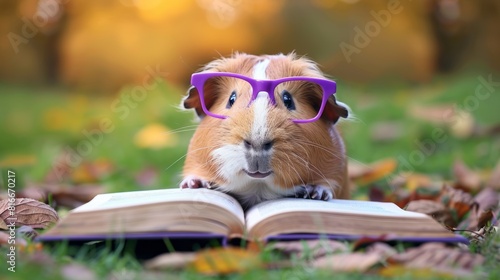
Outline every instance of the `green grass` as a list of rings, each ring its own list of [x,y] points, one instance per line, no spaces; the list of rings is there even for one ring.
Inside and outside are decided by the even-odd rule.
[[[469,165],[479,169],[487,169],[492,168],[500,157],[500,144],[498,139],[490,136],[469,138],[462,139],[455,137],[447,126],[438,126],[412,118],[409,112],[412,106],[431,106],[443,104],[452,104],[470,113],[478,124],[484,126],[498,124],[498,116],[496,112],[500,101],[499,88],[485,100],[480,100],[474,108],[465,105],[469,100],[474,98],[474,93],[479,84],[477,75],[458,77],[452,80],[443,78],[429,85],[423,86],[366,89],[354,88],[347,88],[343,91],[339,91],[339,95],[345,103],[350,104],[358,120],[344,125],[343,132],[348,151],[348,155],[352,158],[364,162],[370,162],[383,158],[392,157],[411,161],[414,152],[421,149],[418,143],[433,143],[435,150],[425,156],[424,160],[414,160],[411,166],[415,172],[436,173],[444,176],[449,175],[450,167],[455,159],[462,159]],[[401,138],[390,142],[374,142],[370,135],[373,125],[378,122],[399,122],[403,130]],[[437,129],[441,129],[445,132],[442,137],[447,139],[443,142],[438,144],[433,137],[433,132]],[[457,116],[453,121],[459,121]]]
[[[52,163],[65,147],[75,149],[83,141],[87,141],[81,130],[95,129],[103,119],[109,119],[116,128],[111,132],[103,134],[102,142],[94,146],[84,160],[108,159],[114,166],[113,172],[99,181],[109,192],[134,190],[138,189],[134,176],[148,165],[160,170],[158,181],[151,188],[165,188],[177,186],[188,143],[194,128],[192,124],[193,113],[180,112],[177,108],[184,90],[160,82],[156,89],[148,92],[144,100],[127,107],[129,114],[113,109],[114,102],[124,106],[121,98],[130,93],[132,88],[126,88],[117,95],[104,96],[60,89],[44,89],[0,84],[0,132],[0,159],[3,170],[14,168],[18,176],[18,191],[29,182],[41,182],[53,168]],[[353,86],[339,82],[338,98],[349,105],[355,114],[357,120],[341,124],[342,133],[351,159],[366,163],[385,158],[410,159],[412,154],[419,151],[418,143],[430,140],[437,126],[411,117],[409,111],[412,104],[429,105],[452,103],[463,109],[480,84],[477,74],[464,74],[457,77],[440,78],[427,85],[399,85]],[[198,279],[198,275],[192,271],[156,273],[142,271],[140,264],[133,256],[124,257],[112,251],[81,252],[74,258],[69,257],[69,250],[62,246],[48,251],[57,262],[49,265],[38,265],[26,260],[19,260],[17,273],[8,275],[2,265],[1,274],[20,279],[60,279],[59,269],[69,262],[75,261],[90,267],[98,277],[103,278],[111,272],[115,275],[127,275],[134,279],[146,279],[158,277],[165,279]],[[428,155],[420,162],[412,164],[410,168],[400,167],[401,171],[420,172],[450,178],[450,170],[455,159],[459,158],[475,169],[488,170],[494,167],[500,157],[500,141],[498,137],[456,138],[448,127],[440,127],[447,137],[446,141],[436,144],[434,152]],[[239,275],[228,275],[225,279],[330,279],[333,273],[309,268],[297,261],[295,268],[278,270],[257,270]],[[172,130],[179,140],[174,147],[158,149],[141,148],[134,144],[134,138],[137,132],[150,123],[162,123]],[[481,126],[498,124],[499,86],[486,100],[481,100],[475,108],[468,111]],[[373,126],[379,122],[399,122],[402,128],[401,137],[389,142],[374,141],[371,135]],[[335,273],[336,279],[380,279],[378,275],[346,274]],[[493,275],[500,275],[500,269],[488,263],[482,268]],[[488,259],[498,257],[498,252],[482,248]],[[365,190],[359,189],[355,196],[363,196]],[[488,242],[498,242],[498,233],[496,239]],[[16,163],[18,158],[25,159]]]
[[[33,156],[36,160],[35,164],[16,167],[25,180],[40,181],[54,168],[53,163],[57,156],[66,148],[76,152],[80,144],[89,142],[82,131],[92,131],[99,128],[100,122],[105,119],[110,120],[115,129],[110,133],[103,133],[102,141],[92,147],[90,152],[82,158],[86,160],[109,159],[117,171],[103,181],[108,185],[111,191],[123,191],[137,189],[132,175],[147,166],[157,167],[160,171],[160,181],[157,187],[170,187],[177,184],[179,180],[178,174],[183,164],[183,158],[192,131],[182,129],[192,124],[193,115],[185,112],[180,113],[176,106],[180,103],[181,91],[160,83],[156,90],[149,92],[147,98],[141,102],[131,103],[135,108],[122,103],[121,107],[128,107],[128,115],[112,108],[113,103],[119,101],[120,97],[129,93],[130,89],[124,89],[119,95],[103,97],[74,92],[66,92],[60,89],[46,92],[37,92],[15,87],[1,86],[1,92],[16,92],[0,96],[2,113],[1,128],[6,134],[0,140],[0,159],[22,156]],[[175,147],[158,150],[138,148],[134,143],[134,135],[146,125],[156,122],[166,124],[178,138],[178,143]],[[50,117],[51,113],[57,117]]]

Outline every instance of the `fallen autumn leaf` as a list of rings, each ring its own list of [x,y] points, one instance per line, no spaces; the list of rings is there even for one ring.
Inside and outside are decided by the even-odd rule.
[[[182,269],[186,267],[196,259],[196,253],[190,252],[176,252],[174,253],[168,253],[160,255],[150,260],[145,263],[145,268],[155,270],[170,269]]]
[[[365,253],[360,253],[356,252],[356,253],[339,254],[329,255],[318,259],[313,262],[313,267],[318,268],[326,269],[335,271],[350,272],[356,271],[357,272],[361,272],[365,271],[385,259],[383,255],[377,252]]]
[[[16,226],[20,226],[25,225],[30,226],[34,228],[45,228],[51,224],[58,222],[58,216],[55,210],[48,205],[44,203],[32,199],[26,198],[17,198],[14,204],[15,206],[14,215],[11,215],[10,205],[8,200],[4,200],[0,201],[0,218],[6,222],[7,224],[14,219]]]
[[[263,264],[258,253],[240,248],[227,247],[225,248],[220,248],[204,250],[197,253],[193,262],[192,263],[193,268],[200,273],[210,275],[222,275],[231,273],[248,271],[253,269],[262,268]]]

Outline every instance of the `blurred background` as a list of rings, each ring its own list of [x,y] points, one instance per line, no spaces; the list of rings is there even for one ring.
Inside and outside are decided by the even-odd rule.
[[[397,163],[394,172],[403,173],[427,172],[448,178],[453,162],[459,158],[475,168],[488,171],[495,166],[500,154],[498,107],[500,103],[500,1],[471,1],[449,0],[398,1],[318,0],[309,1],[219,0],[186,0],[180,1],[136,0],[83,1],[73,0],[0,0],[0,11],[0,168],[18,170],[20,189],[44,184],[60,190],[60,185],[97,185],[96,191],[109,191],[177,186],[188,142],[194,129],[192,114],[180,111],[177,106],[189,84],[190,75],[207,62],[236,51],[258,54],[288,53],[294,51],[319,63],[323,71],[338,82],[338,98],[351,106],[356,119],[341,125],[351,161],[360,165],[387,158]]]
[[[307,1],[189,0],[185,1],[131,0],[101,1],[97,2],[62,0],[1,1],[1,32],[3,36],[0,46],[1,59],[0,78],[6,82],[38,85],[57,84],[112,93],[126,84],[140,82],[144,75],[144,67],[160,65],[166,80],[185,85],[191,72],[211,59],[237,51],[253,53],[287,53],[293,51],[308,56],[321,64],[328,74],[347,81],[367,83],[385,79],[422,83],[429,82],[437,73],[449,73],[471,66],[484,66],[500,70],[499,1],[460,1],[456,0],[394,1],[321,0]]]

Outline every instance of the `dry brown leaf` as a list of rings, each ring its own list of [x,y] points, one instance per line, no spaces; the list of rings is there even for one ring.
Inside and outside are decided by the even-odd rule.
[[[481,231],[488,223],[493,221],[494,217],[493,211],[489,210],[484,210],[486,211],[479,210],[476,206],[471,212],[468,217],[459,224],[457,228],[461,230],[465,230],[472,231],[479,233],[476,231]]]
[[[492,221],[494,216],[492,211],[490,210],[481,212],[478,217],[477,228],[480,229],[484,227],[490,222]]]
[[[192,264],[195,271],[203,274],[212,275],[219,275],[246,271],[263,267],[263,263],[260,258],[257,252],[250,251],[239,248],[231,247],[222,248],[210,249],[198,252]]]
[[[56,184],[67,183],[71,181],[74,183],[93,183],[98,181],[104,177],[109,175],[114,169],[112,162],[107,159],[98,159],[94,161],[84,161],[77,155],[76,155],[69,150],[64,150],[55,160],[52,169],[46,175],[44,182],[50,184]],[[76,164],[67,164],[70,162],[74,162]]]
[[[5,230],[9,229],[8,228],[8,227],[4,220],[2,219],[0,219],[0,229]]]
[[[473,208],[476,203],[470,193],[462,191],[461,189],[456,189],[446,184],[442,187],[440,195],[437,201],[439,201],[448,208],[453,210],[456,213],[458,220],[461,220],[464,216],[466,214]]]
[[[356,240],[352,245],[353,250],[357,250],[361,248],[363,248],[368,245],[380,242],[387,241],[388,237],[388,235],[384,234],[381,235],[372,237],[370,236],[364,236]]]
[[[368,197],[370,201],[375,201],[382,202],[387,201],[386,195],[384,191],[379,187],[375,185],[372,185],[371,187],[370,185]]]
[[[392,192],[386,197],[385,201],[387,202],[391,202],[395,203],[398,207],[403,208],[405,208],[410,201],[412,195],[408,190],[404,189],[396,189],[396,190]]]
[[[24,198],[17,198],[14,203],[15,207],[14,217],[9,209],[9,201],[7,200],[0,201],[0,218],[4,220],[8,225],[10,221],[15,221],[16,226],[28,225],[34,228],[44,228],[53,223],[56,223],[58,220],[58,216],[55,210],[48,205],[44,203],[32,199]]]
[[[25,188],[24,188],[18,193],[16,195],[17,198],[30,198],[38,201],[45,202],[46,202],[47,196],[47,191],[40,187],[36,186],[30,186]]]
[[[486,187],[474,197],[474,201],[479,205],[479,210],[482,211],[491,210],[495,210],[499,207],[500,197],[500,193],[492,188],[493,187]]]
[[[72,209],[82,205],[82,204],[86,203],[99,194],[105,192],[105,187],[101,185],[89,184],[85,184],[81,185],[72,186],[64,185],[52,185],[44,186],[51,195],[53,200],[57,206],[63,206]]]
[[[412,268],[427,269],[463,276],[470,274],[474,268],[484,262],[484,257],[478,254],[473,254],[468,251],[457,248],[446,247],[443,243],[431,242],[432,243],[427,243],[415,248],[411,248],[404,252],[393,256],[388,259],[390,263],[402,264],[406,267]]]
[[[463,161],[456,161],[453,166],[453,170],[456,180],[455,184],[455,188],[464,190],[468,192],[473,192],[473,193],[477,192],[481,185],[481,178],[478,173],[471,170],[469,168]]]
[[[17,198],[31,198],[43,202],[47,202],[46,198],[50,195],[52,199],[53,205],[56,208],[60,206],[67,207],[72,209],[82,205],[82,204],[86,203],[99,194],[105,192],[105,187],[97,184],[82,184],[78,185],[56,184],[30,184],[19,192]]]
[[[367,270],[376,264],[386,259],[380,254],[375,252],[371,253],[364,253],[354,252],[356,253],[339,254],[329,255],[325,256],[313,261],[313,267],[317,268],[333,270],[333,271],[352,272],[362,272]]]
[[[388,158],[390,159],[385,159],[374,163],[369,166],[366,170],[356,177],[354,178],[355,182],[361,185],[365,185],[376,181],[383,178],[392,173],[396,169],[397,165],[397,161],[392,158]]]
[[[491,175],[490,174],[490,178],[486,184],[487,187],[490,187],[497,191],[500,191],[500,162],[499,160]]]
[[[96,276],[94,272],[87,267],[77,263],[72,263],[64,265],[60,269],[61,275],[66,279],[79,280],[96,279]]]
[[[435,213],[441,212],[446,210],[445,206],[438,202],[433,201],[429,200],[414,200],[409,203],[406,209],[408,211],[412,211],[426,214],[431,215]]]
[[[450,128],[451,131],[454,136],[461,138],[469,137],[474,133],[476,126],[475,121],[471,113],[467,111],[458,108],[452,104],[441,104],[443,105],[427,106],[417,105],[411,107],[409,111],[411,116],[417,119],[429,122],[438,125],[444,125]]]
[[[404,128],[401,122],[388,121],[384,122],[378,122],[373,125],[370,134],[370,138],[376,141],[386,142],[395,140],[399,138],[403,135]]]
[[[414,200],[409,203],[406,209],[407,210],[426,214],[432,217],[440,223],[450,227],[455,227],[457,223],[453,218],[449,209],[448,209],[442,204],[438,202],[429,200]]]
[[[429,106],[416,105],[412,106],[409,111],[410,115],[415,118],[421,120],[429,122],[435,124],[440,125],[447,124],[451,123],[456,116],[456,107],[452,104],[443,104],[439,105]]]
[[[367,253],[377,253],[379,254],[385,258],[387,258],[397,254],[397,252],[394,248],[386,243],[378,242],[375,243],[367,247],[366,250]]]
[[[0,231],[0,246],[5,245],[9,244],[8,243],[8,239],[9,241],[10,236],[7,232],[3,231]]]
[[[168,253],[160,255],[150,260],[149,259],[145,264],[146,269],[158,270],[163,270],[182,269],[188,266],[192,262],[196,259],[196,253],[190,252],[177,252],[175,253]]]
[[[479,213],[477,209],[477,207],[474,207],[469,215],[466,219],[462,220],[456,228],[460,230],[475,231],[479,230],[477,226],[478,226],[478,224],[479,218],[478,220]]]
[[[315,259],[329,254],[341,252],[345,252],[348,250],[347,245],[341,242],[333,240],[305,240],[301,241],[288,241],[276,242],[270,248],[281,253],[288,257],[294,255],[300,258],[309,257]]]
[[[410,195],[409,201],[417,200],[429,200],[438,201],[442,191],[442,187],[435,187],[437,188],[431,187],[422,187],[415,189]]]

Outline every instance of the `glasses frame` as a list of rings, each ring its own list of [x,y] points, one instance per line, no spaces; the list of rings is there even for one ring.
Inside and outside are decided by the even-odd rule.
[[[257,80],[244,75],[227,72],[201,72],[192,74],[191,79],[191,84],[197,89],[199,96],[203,112],[207,115],[215,118],[224,119],[228,118],[228,116],[211,113],[206,107],[203,89],[206,81],[211,78],[216,77],[229,77],[238,78],[247,82],[252,86],[253,93],[249,104],[251,104],[257,97],[259,93],[263,91],[267,93],[272,104],[276,107],[276,101],[274,95],[275,88],[281,83],[291,81],[303,81],[317,83],[322,89],[323,93],[321,105],[317,115],[315,117],[308,119],[291,119],[295,123],[308,123],[316,121],[320,118],[323,113],[324,109],[329,98],[336,93],[336,82],[331,80],[326,79],[298,76],[294,76],[270,80]]]

